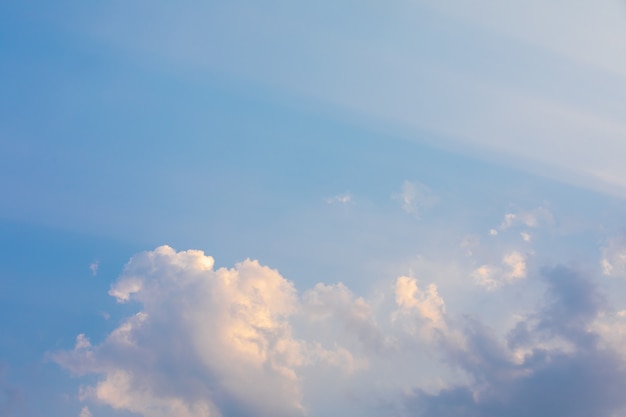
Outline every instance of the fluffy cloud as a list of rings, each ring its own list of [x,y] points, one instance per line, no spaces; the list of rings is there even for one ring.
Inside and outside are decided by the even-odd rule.
[[[518,280],[525,278],[527,274],[526,256],[518,251],[513,251],[504,255],[501,261],[501,265],[483,265],[472,272],[472,277],[477,284],[490,290],[494,290],[504,285],[510,284]]]
[[[420,324],[419,328],[429,333],[433,331],[446,331],[446,324],[444,320],[445,308],[444,300],[440,297],[436,284],[430,284],[425,290],[421,290],[417,284],[417,280],[413,278],[403,276],[396,279],[395,290],[395,297],[396,303],[399,308],[393,315],[393,319],[396,320],[406,316],[419,318],[418,322],[412,322],[413,325]],[[415,330],[413,326],[409,330],[412,334]]]
[[[510,332],[504,344],[486,327],[475,319],[466,319],[463,330],[466,342],[461,349],[458,344],[444,344],[445,354],[449,362],[464,370],[471,378],[470,384],[451,386],[432,394],[418,388],[406,399],[407,415],[464,417],[529,416],[545,417],[557,415],[610,417],[626,409],[626,400],[622,392],[626,387],[626,370],[618,352],[601,344],[599,334],[593,330],[592,324],[608,307],[593,282],[566,268],[558,267],[545,270],[543,274],[547,289],[542,306],[519,322]],[[524,352],[521,356],[514,353],[520,350]]]
[[[214,260],[200,251],[177,252],[166,245],[151,252],[146,252],[133,257],[127,265],[122,276],[109,293],[120,302],[137,301],[143,310],[126,320],[99,345],[93,347],[83,335],[78,336],[74,351],[54,354],[54,360],[79,375],[95,373],[102,376],[98,384],[83,389],[83,397],[149,417],[170,416],[209,417],[223,415],[294,416],[304,414],[296,368],[304,361],[301,343],[292,337],[288,317],[295,312],[297,300],[294,287],[276,271],[249,260],[239,263],[232,269],[213,269]]]
[[[214,417],[326,415],[330,412],[355,413],[368,416],[395,415],[496,417],[502,415],[539,417],[557,415],[611,417],[626,406],[622,393],[626,386],[626,356],[622,351],[626,326],[625,314],[613,313],[594,282],[563,266],[542,271],[541,282],[546,289],[543,300],[534,311],[519,314],[507,333],[498,334],[479,318],[451,313],[435,282],[423,286],[414,278],[400,275],[375,304],[353,293],[345,284],[317,284],[299,297],[293,285],[274,270],[249,259],[228,268],[215,269],[213,259],[200,251],[180,251],[165,246],[133,256],[109,293],[121,303],[135,303],[139,311],[123,320],[101,343],[92,343],[86,335],[78,334],[73,350],[54,353],[52,359],[76,375],[97,375],[97,381],[81,388],[79,398],[148,417]],[[523,255],[513,251],[502,258],[499,280],[529,278]],[[81,417],[90,416],[90,409],[83,407]]]
[[[344,284],[328,285],[318,283],[313,289],[306,292],[303,296],[304,310],[309,320],[319,323],[315,333],[316,338],[332,339],[336,342],[341,341],[352,347],[352,350],[367,353],[380,353],[389,348],[391,343],[384,335],[376,322],[372,309],[365,299],[355,296]]]

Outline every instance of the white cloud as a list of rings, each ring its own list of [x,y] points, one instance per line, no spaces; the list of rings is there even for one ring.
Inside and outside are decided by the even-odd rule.
[[[614,312],[606,312],[599,315],[589,326],[588,330],[601,336],[599,342],[602,346],[614,349],[617,352],[621,354],[624,360],[626,360],[626,350],[622,348],[626,345],[626,311],[624,310]]]
[[[605,246],[601,248],[601,254],[602,256],[600,262],[603,274],[609,276],[626,276],[626,240],[622,237],[617,237],[609,240]]]
[[[313,289],[306,292],[303,296],[303,307],[308,318],[314,322],[322,322],[322,327],[317,328],[316,337],[335,340],[352,346],[353,350],[368,353],[380,353],[389,347],[390,341],[386,339],[377,324],[371,307],[364,298],[355,296],[344,284],[326,285],[319,282]]]
[[[79,416],[80,417],[92,417],[92,414],[87,406],[86,406],[82,408],[80,413]]]
[[[394,321],[404,316],[417,314],[423,322],[419,329],[425,331],[427,337],[431,337],[432,330],[445,331],[447,327],[444,319],[445,311],[445,304],[438,292],[438,288],[435,284],[431,284],[424,290],[420,289],[415,278],[401,276],[396,280],[395,287],[395,300],[399,309],[395,312],[392,317]],[[409,331],[415,332],[415,323],[410,323]]]
[[[344,205],[349,203],[352,202],[353,197],[350,193],[346,192],[326,199],[327,204],[342,204]]]
[[[516,251],[514,251],[504,256],[502,260],[503,265],[507,267],[508,276],[511,280],[515,280],[527,277],[526,276],[526,260],[524,255]]]
[[[438,199],[426,185],[416,181],[404,181],[401,192],[393,195],[393,198],[400,202],[404,211],[419,218],[424,210],[431,207],[437,203]]]
[[[54,353],[52,359],[76,375],[97,375],[97,381],[81,389],[79,399],[148,417],[200,417],[328,415],[309,399],[354,411],[375,410],[358,415],[377,416],[383,403],[390,415],[403,415],[403,400],[411,399],[408,409],[434,404],[448,407],[448,394],[456,380],[477,397],[463,396],[463,405],[467,410],[478,409],[498,396],[512,392],[547,370],[563,383],[569,382],[568,375],[560,375],[559,363],[576,369],[591,356],[609,365],[596,371],[592,364],[584,371],[590,387],[603,375],[616,375],[620,387],[626,385],[614,352],[622,347],[626,329],[623,312],[611,314],[593,282],[561,266],[545,271],[546,297],[537,310],[518,317],[505,342],[476,318],[451,315],[435,282],[421,288],[417,279],[400,275],[386,290],[387,303],[373,304],[341,284],[318,284],[298,299],[294,286],[278,272],[249,259],[232,267],[215,269],[213,259],[200,251],[180,251],[165,246],[134,256],[110,292],[120,302],[134,302],[141,310],[122,321],[101,343],[93,343],[85,334],[78,334],[73,350]],[[477,268],[487,286],[495,288],[526,277],[526,257],[514,250],[501,258],[500,265]],[[447,368],[461,373],[461,377],[441,377]],[[90,416],[90,409],[85,406],[80,417]],[[432,409],[424,408],[426,416],[437,415]],[[575,386],[568,386],[571,392],[581,394]],[[598,406],[591,397],[588,407]],[[519,399],[511,398],[512,410]],[[347,395],[353,408],[345,406]]]
[[[88,338],[83,334],[79,334],[76,339],[75,349],[78,350],[87,348],[91,347],[91,344]]]
[[[101,376],[99,383],[85,390],[85,397],[117,409],[130,411],[148,417],[172,416],[189,417],[212,417],[227,409],[252,410],[259,416],[294,416],[303,414],[299,381],[296,370],[305,360],[301,342],[292,337],[288,317],[295,312],[297,301],[294,287],[276,271],[249,260],[239,263],[232,269],[213,269],[214,260],[200,251],[176,251],[164,245],[154,251],[141,253],[130,260],[122,276],[109,292],[120,302],[139,302],[143,311],[127,319],[100,344],[92,346],[84,335],[79,335],[74,351],[54,354],[54,360],[77,374],[97,374]]]
[[[93,276],[96,276],[98,271],[99,265],[99,261],[96,260],[89,265],[89,268]]]
[[[500,265],[483,265],[473,271],[472,276],[476,284],[480,285],[490,290],[494,290],[508,284],[510,284],[518,280],[525,278],[527,273],[526,256],[518,251],[513,251],[506,254],[502,257]]]
[[[543,225],[553,223],[554,219],[553,215],[549,209],[540,206],[532,210],[520,210],[513,212],[506,213],[499,227],[499,231],[504,231],[514,227],[520,226],[520,225],[532,228],[537,228]]]

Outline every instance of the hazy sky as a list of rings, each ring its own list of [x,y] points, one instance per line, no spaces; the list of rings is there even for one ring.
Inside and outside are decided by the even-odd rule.
[[[299,1],[44,1],[0,2],[0,417],[341,417],[351,415],[370,417],[619,417],[626,416],[626,136],[626,3],[614,0],[582,1],[495,0]]]

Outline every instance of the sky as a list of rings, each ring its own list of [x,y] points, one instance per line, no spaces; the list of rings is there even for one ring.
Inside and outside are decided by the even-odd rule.
[[[626,153],[626,3],[620,1],[456,0],[216,1],[212,0],[0,2],[0,417],[373,417],[626,416]]]

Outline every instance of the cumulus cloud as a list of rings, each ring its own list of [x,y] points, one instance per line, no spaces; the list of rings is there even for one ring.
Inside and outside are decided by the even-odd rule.
[[[137,312],[127,317],[100,342],[90,340],[87,334],[78,334],[73,349],[50,354],[52,359],[74,374],[96,376],[78,392],[81,400],[148,417],[324,416],[337,405],[344,411],[369,416],[386,415],[407,416],[493,417],[505,415],[546,417],[555,415],[613,417],[626,406],[622,393],[626,388],[626,357],[622,347],[626,338],[626,313],[612,312],[594,281],[566,267],[547,268],[540,277],[546,293],[533,310],[517,314],[508,331],[498,333],[476,317],[454,313],[454,303],[445,303],[436,282],[424,284],[411,276],[399,276],[376,303],[354,293],[345,284],[318,284],[298,297],[295,287],[277,271],[248,259],[230,268],[215,268],[213,258],[198,250],[178,251],[166,246],[133,256],[109,292],[118,302],[137,306]],[[514,251],[503,256],[492,278],[494,287],[528,277],[524,255]],[[85,405],[79,417],[89,417],[92,411]]]
[[[440,297],[436,284],[431,284],[424,290],[420,289],[415,278],[401,276],[396,280],[395,287],[395,297],[396,303],[399,308],[394,314],[393,318],[396,320],[402,316],[417,314],[427,326],[419,326],[423,329],[445,330],[446,326],[444,319],[445,309],[445,305],[444,300]]]
[[[322,333],[331,333],[333,340],[342,340],[350,344],[357,351],[380,353],[389,347],[391,342],[384,335],[376,322],[372,309],[365,299],[356,296],[343,284],[327,285],[319,282],[313,289],[306,292],[303,296],[304,310],[310,320],[317,322],[322,322],[322,326],[317,328],[316,337],[320,337]]]
[[[401,192],[393,195],[393,198],[400,202],[404,211],[419,218],[424,210],[431,207],[437,203],[438,199],[433,193],[428,186],[416,181],[404,181]]]
[[[465,371],[471,378],[470,384],[450,386],[436,393],[429,393],[421,389],[414,390],[406,399],[407,415],[464,417],[529,416],[545,417],[557,415],[611,417],[626,409],[626,400],[622,392],[626,387],[626,370],[618,352],[601,345],[599,335],[593,329],[592,324],[607,308],[606,302],[593,282],[572,270],[562,267],[543,270],[544,281],[547,288],[543,302],[537,310],[519,321],[509,334],[506,343],[500,340],[485,326],[475,319],[467,318],[462,329],[466,342],[461,348],[458,344],[441,344],[449,363]],[[523,355],[514,354],[522,349]],[[570,349],[562,348],[565,342]]]
[[[120,302],[137,302],[141,307],[140,313],[128,318],[101,343],[93,346],[84,335],[78,335],[74,351],[54,353],[53,358],[64,367],[79,375],[96,374],[101,377],[98,383],[83,390],[83,398],[106,404],[116,409],[130,411],[148,417],[169,416],[210,417],[224,415],[295,416],[304,414],[296,369],[303,361],[302,344],[292,337],[288,318],[295,310],[297,301],[294,286],[276,271],[249,260],[239,263],[232,269],[220,268],[215,271],[213,258],[200,251],[176,251],[164,245],[154,251],[141,253],[130,260],[121,277],[109,293]]]
[[[493,290],[512,283],[526,277],[527,273],[526,256],[520,252],[516,251],[511,251],[503,256],[500,265],[483,265],[473,271],[472,276],[476,284],[484,287],[489,290]]]

